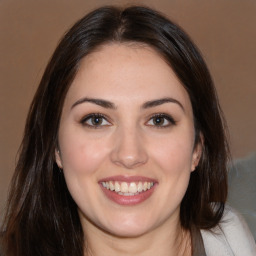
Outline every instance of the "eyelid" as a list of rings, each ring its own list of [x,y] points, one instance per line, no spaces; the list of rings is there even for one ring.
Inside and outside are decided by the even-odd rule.
[[[152,115],[151,115],[146,123],[146,124],[150,122],[149,121],[153,119],[154,118],[158,118],[158,117],[166,119],[169,123],[170,124],[164,125],[149,125],[147,126],[152,126],[158,128],[166,128],[176,124],[177,123],[171,115],[164,113],[157,113]]]
[[[112,125],[112,124],[109,118],[103,114],[101,113],[90,113],[83,117],[80,121],[81,124],[90,128],[96,129],[99,128]],[[107,126],[106,124],[102,125],[101,124],[99,125],[91,125],[86,123],[90,118],[94,118],[96,117],[101,118],[108,122]]]

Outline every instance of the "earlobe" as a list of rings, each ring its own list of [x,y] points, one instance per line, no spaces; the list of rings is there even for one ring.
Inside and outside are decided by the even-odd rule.
[[[59,168],[63,169],[61,158],[60,151],[57,147],[55,150],[55,160]]]

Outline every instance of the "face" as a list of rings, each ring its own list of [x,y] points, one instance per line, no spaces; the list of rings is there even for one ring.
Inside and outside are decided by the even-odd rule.
[[[201,145],[194,145],[195,135],[191,103],[188,94],[166,62],[152,49],[145,46],[118,44],[114,44],[105,46],[85,57],[82,61],[78,72],[68,92],[65,100],[60,123],[59,134],[59,153],[56,149],[56,162],[63,170],[68,189],[77,205],[82,225],[85,231],[92,228],[110,233],[117,236],[136,236],[160,229],[164,226],[173,225],[179,221],[180,204],[187,188],[191,172],[195,169],[200,157]]]

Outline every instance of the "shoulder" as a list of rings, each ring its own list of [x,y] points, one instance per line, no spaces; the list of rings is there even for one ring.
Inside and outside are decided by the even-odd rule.
[[[223,217],[220,223],[216,227],[209,231],[201,230],[201,232],[207,256],[216,256],[214,255],[223,256],[256,256],[256,245],[252,235],[246,223],[240,214],[229,206],[226,206]]]

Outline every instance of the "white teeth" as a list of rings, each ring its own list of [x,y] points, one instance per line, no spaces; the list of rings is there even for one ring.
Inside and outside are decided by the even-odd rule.
[[[115,190],[115,186],[114,186],[113,182],[110,181],[109,183],[109,187],[111,191]]]
[[[122,182],[121,185],[121,192],[123,193],[127,193],[129,190],[128,183],[124,182]]]
[[[143,185],[143,189],[145,192],[148,188],[148,183],[146,182],[145,181]]]
[[[103,182],[101,183],[103,187],[109,190],[114,191],[119,194],[122,195],[126,196],[130,196],[146,191],[150,189],[154,186],[154,183],[152,182],[141,182],[141,181],[136,184],[136,182],[126,183],[128,182],[121,182],[121,184],[117,181],[111,181],[107,182]]]
[[[143,189],[142,182],[139,182],[137,188],[138,192],[142,192]]]
[[[129,193],[137,193],[137,187],[136,183],[132,182],[133,183],[130,183],[129,189]]]
[[[120,185],[116,180],[115,185],[115,191],[117,192],[121,191],[121,189]]]

